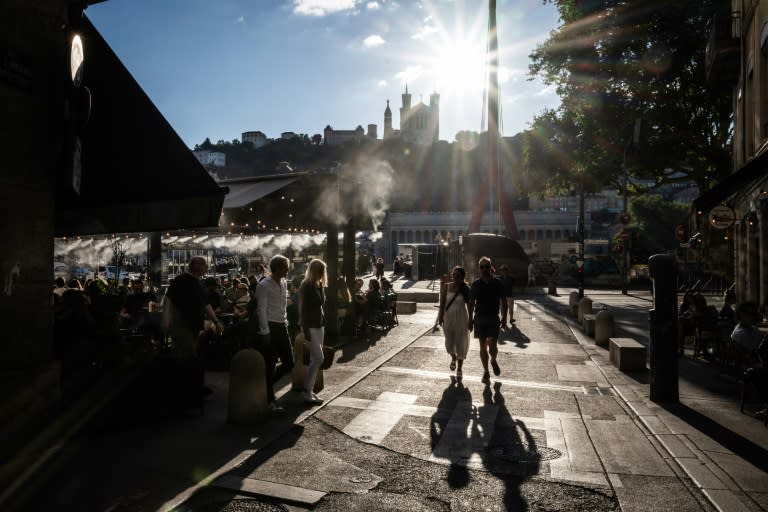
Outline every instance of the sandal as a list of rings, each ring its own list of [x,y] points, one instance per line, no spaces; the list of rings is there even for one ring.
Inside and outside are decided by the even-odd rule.
[[[456,360],[452,360],[449,366],[449,368],[452,372],[453,371],[456,369]]]

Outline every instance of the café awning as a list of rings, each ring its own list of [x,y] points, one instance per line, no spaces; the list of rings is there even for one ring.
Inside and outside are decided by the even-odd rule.
[[[151,101],[88,19],[84,17],[80,31],[85,55],[83,84],[90,90],[92,104],[90,119],[80,134],[82,147],[81,155],[82,169],[80,193],[60,193],[57,198],[55,235],[59,236],[104,233],[152,231],[217,226],[227,188],[219,187]]]
[[[730,175],[720,183],[714,187],[706,191],[693,201],[693,208],[697,211],[706,212],[725,201],[731,200],[739,194],[747,192],[766,178],[768,165],[768,150],[760,155],[752,159],[740,169]]]
[[[285,187],[296,180],[296,177],[288,177],[254,182],[250,180],[239,182],[233,181],[228,183],[227,187],[229,190],[224,200],[223,208],[241,208],[270,194]]]

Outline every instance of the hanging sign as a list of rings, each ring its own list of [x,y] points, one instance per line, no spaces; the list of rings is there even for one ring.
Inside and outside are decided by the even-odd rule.
[[[732,226],[735,220],[735,215],[733,210],[726,206],[716,206],[711,210],[709,215],[710,219],[710,225],[717,229],[726,229]]]

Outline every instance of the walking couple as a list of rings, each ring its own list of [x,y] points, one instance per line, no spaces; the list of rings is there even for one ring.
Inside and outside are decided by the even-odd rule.
[[[443,328],[446,350],[451,356],[450,371],[456,371],[456,379],[463,379],[462,367],[469,348],[469,332],[474,330],[474,337],[479,340],[480,357],[484,372],[481,382],[490,383],[489,362],[495,375],[499,376],[501,371],[497,361],[498,348],[497,343],[500,323],[499,312],[501,308],[502,317],[506,319],[507,307],[504,289],[500,281],[492,276],[491,260],[485,256],[479,259],[480,277],[472,283],[471,287],[466,284],[466,271],[460,266],[453,267],[452,280],[441,286],[438,322]]]

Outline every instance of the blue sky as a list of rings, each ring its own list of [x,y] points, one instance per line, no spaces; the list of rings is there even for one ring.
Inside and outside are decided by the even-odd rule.
[[[208,137],[213,141],[238,139],[243,131],[260,130],[273,139],[284,131],[312,134],[321,132],[328,123],[338,130],[377,124],[380,138],[383,131],[383,113],[389,98],[395,128],[399,127],[399,109],[406,80],[414,104],[436,91],[441,95],[440,139],[451,141],[459,130],[480,130],[482,117],[483,71],[487,16],[486,0],[111,0],[87,8],[87,15],[159,109],[190,148]],[[545,108],[560,104],[555,92],[537,80],[528,81],[528,55],[558,24],[556,9],[537,0],[497,0],[500,51],[503,134],[512,135],[527,127],[533,116]]]

